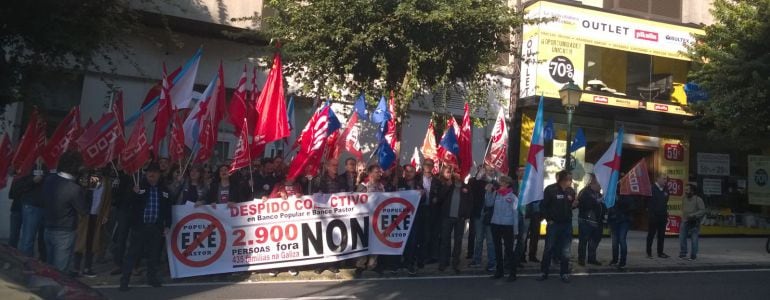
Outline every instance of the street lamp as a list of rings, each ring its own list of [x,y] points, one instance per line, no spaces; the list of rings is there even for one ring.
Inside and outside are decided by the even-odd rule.
[[[571,80],[558,91],[563,105],[567,113],[568,118],[567,120],[568,124],[567,139],[566,141],[565,168],[568,172],[572,170],[570,155],[571,155],[570,151],[572,139],[572,119],[573,113],[579,104],[582,93],[582,89]]]

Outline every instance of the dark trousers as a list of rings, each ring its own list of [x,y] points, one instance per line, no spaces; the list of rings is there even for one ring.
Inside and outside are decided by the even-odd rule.
[[[666,217],[657,217],[649,219],[648,232],[646,242],[646,252],[648,256],[652,256],[652,243],[657,235],[657,255],[660,255],[664,253],[664,242],[666,226],[668,221]]]
[[[429,229],[427,240],[428,247],[426,259],[438,259],[439,257],[440,247],[441,243],[440,239],[442,230],[442,219],[440,211],[440,207],[436,206],[432,206],[429,210],[429,216],[427,220],[428,225]]]
[[[514,242],[513,225],[503,225],[491,224],[491,228],[497,264],[496,269],[496,275],[503,276],[505,269],[508,269],[510,276],[516,276],[516,258],[514,255]]]
[[[129,215],[125,212],[118,210],[117,213],[118,216],[116,225],[115,230],[112,237],[112,247],[113,261],[117,267],[122,267],[127,248],[127,243],[131,229],[130,224],[130,219]]]
[[[476,224],[475,220],[480,218],[480,216],[478,217],[474,217],[469,220],[469,224],[468,235],[466,258],[470,259],[473,256],[475,244],[475,235],[476,237],[475,230],[476,232],[475,224]]]
[[[94,232],[95,234],[97,216],[88,214],[88,220],[86,236],[86,242],[84,251],[80,252],[75,251],[74,258],[74,268],[77,272],[80,270],[83,259],[85,257],[84,269],[89,271],[92,267],[94,253],[93,252]]]
[[[536,260],[537,256],[537,251],[540,238],[540,225],[542,218],[539,214],[535,214],[529,218],[530,222],[529,227],[529,250],[528,255],[530,261]]]
[[[19,209],[19,211],[11,211],[10,216],[10,230],[8,242],[8,245],[13,248],[17,248],[19,243],[21,233],[22,223],[23,222],[22,217],[22,213]]]
[[[425,230],[428,213],[428,206],[420,206],[418,209],[414,219],[404,251],[403,259],[405,267],[413,267],[416,263],[418,266],[423,265],[424,261],[428,254],[428,249],[426,239],[429,233]]]
[[[616,221],[611,223],[610,224],[611,228],[612,244],[612,262],[617,262],[619,266],[626,266],[627,260],[627,234],[629,230],[630,226],[630,221]]]
[[[130,247],[127,255],[123,262],[122,271],[122,276],[120,280],[121,285],[128,285],[135,261],[144,256],[147,260],[147,281],[149,284],[159,282],[158,273],[158,268],[160,265],[160,259],[162,248],[163,227],[158,224],[138,224],[133,227],[130,236]]]
[[[564,223],[549,223],[547,226],[547,231],[545,245],[541,262],[541,270],[544,275],[548,275],[550,270],[550,265],[554,255],[559,258],[560,268],[560,275],[564,275],[569,273],[569,256],[572,234],[572,226],[571,222],[566,222]]]
[[[439,268],[443,268],[449,265],[451,255],[451,264],[453,268],[458,268],[460,261],[460,254],[462,250],[462,241],[464,233],[466,219],[462,218],[444,217],[442,221],[441,244],[440,251]],[[452,246],[450,247],[450,241]]]
[[[578,260],[580,262],[586,263],[586,255],[589,262],[593,262],[596,261],[596,252],[599,244],[602,238],[602,231],[603,227],[602,224],[585,220],[578,220],[579,231]]]
[[[520,262],[526,261],[526,244],[529,234],[529,230],[530,220],[523,216],[519,215],[518,222],[518,234],[515,234],[516,243],[514,248],[514,252],[516,256],[517,261],[516,262],[517,266]]]

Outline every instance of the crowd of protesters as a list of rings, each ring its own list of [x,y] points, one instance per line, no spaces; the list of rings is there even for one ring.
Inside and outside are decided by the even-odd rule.
[[[608,210],[604,204],[600,186],[593,174],[587,186],[576,194],[570,172],[557,172],[557,182],[545,188],[544,199],[519,208],[518,182],[489,168],[481,168],[467,180],[461,178],[457,170],[449,166],[438,167],[429,158],[419,166],[406,165],[383,171],[377,164],[366,165],[352,158],[344,160],[341,173],[339,161],[326,161],[319,175],[300,177],[296,180],[286,179],[287,166],[280,157],[256,159],[250,167],[231,173],[228,165],[217,166],[193,165],[185,168],[162,158],[148,163],[139,179],[109,167],[93,170],[84,170],[79,154],[67,152],[62,156],[56,172],[37,172],[16,179],[11,186],[10,196],[13,200],[10,243],[26,256],[37,257],[71,276],[95,277],[94,260],[106,261],[108,251],[115,266],[109,275],[120,275],[121,290],[127,289],[131,276],[141,276],[143,264],[147,283],[155,288],[161,286],[160,273],[163,266],[164,236],[168,233],[173,205],[232,205],[257,198],[282,198],[319,193],[355,192],[380,192],[414,190],[420,191],[419,207],[402,256],[368,255],[351,261],[308,266],[317,273],[328,271],[335,273],[347,265],[355,268],[355,275],[360,276],[366,271],[395,273],[404,268],[412,277],[427,265],[437,264],[439,270],[460,273],[463,267],[484,268],[496,279],[507,275],[509,281],[516,281],[516,270],[527,262],[540,263],[542,274],[538,280],[548,279],[551,262],[558,263],[561,280],[568,283],[573,211],[577,210],[579,239],[578,264],[600,265],[596,252],[606,224],[611,233],[612,257],[610,264],[622,269],[627,265],[626,236],[636,209],[634,199],[620,195],[615,206]],[[647,255],[652,258],[651,246],[657,234],[657,255],[662,258],[669,257],[662,251],[668,198],[664,176],[657,176],[648,210],[650,228],[647,240]],[[689,259],[697,259],[698,221],[705,213],[703,201],[695,195],[695,187],[689,187],[683,209],[687,218],[682,230],[680,258],[687,258],[687,238],[691,236],[692,244]],[[542,220],[547,221],[547,232],[541,261],[537,255]],[[298,269],[270,270],[272,277],[285,270],[296,277]],[[462,263],[461,252],[466,252],[467,263]],[[463,250],[463,239],[467,236],[467,249]]]

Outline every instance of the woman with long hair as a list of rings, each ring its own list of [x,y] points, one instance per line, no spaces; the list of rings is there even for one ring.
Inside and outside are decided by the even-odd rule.
[[[220,165],[218,168],[216,173],[209,188],[208,195],[206,203],[211,204],[225,204],[229,207],[234,207],[236,203],[243,202],[241,187],[240,189],[237,173],[230,174],[228,165]]]
[[[185,205],[187,202],[194,203],[197,207],[206,203],[206,196],[208,191],[208,187],[204,183],[203,175],[205,171],[202,166],[192,166],[187,174],[179,175],[175,181],[175,185],[172,190],[177,196],[175,203],[177,205]]]

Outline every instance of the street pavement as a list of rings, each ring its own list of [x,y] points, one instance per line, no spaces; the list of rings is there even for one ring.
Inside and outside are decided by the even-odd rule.
[[[733,238],[700,238],[700,252],[696,261],[688,261],[677,258],[679,250],[678,238],[670,237],[665,240],[665,251],[672,257],[667,259],[647,259],[644,248],[646,233],[638,231],[631,231],[628,236],[629,250],[627,272],[645,271],[700,270],[757,268],[770,268],[770,255],[764,250],[766,238],[737,237]],[[299,276],[293,277],[286,273],[282,273],[277,277],[270,277],[266,273],[256,272],[251,273],[247,272],[214,275],[177,279],[164,278],[164,283],[194,283],[301,280],[330,280],[353,279],[352,269],[346,269],[337,274],[328,272],[318,275],[309,270],[302,271]],[[596,267],[589,265],[582,267],[576,263],[578,239],[573,239],[571,269],[577,273],[585,272],[589,273],[616,272],[615,268],[607,265],[611,258],[610,238],[605,237],[601,242],[597,251],[598,260],[605,265]],[[120,277],[107,275],[114,265],[106,263],[95,266],[96,278],[80,278],[81,281],[95,287],[117,285]],[[460,275],[484,275],[489,274],[482,268],[467,268],[469,261],[462,256]],[[420,271],[420,276],[451,276],[456,275],[451,271],[441,272],[437,270],[437,264],[433,264]],[[539,264],[527,262],[525,267],[519,270],[519,274],[532,274],[539,273]],[[406,271],[402,270],[395,274],[385,273],[385,277],[407,277]],[[134,276],[131,282],[136,284],[144,284],[144,276]],[[364,278],[380,278],[379,274],[372,272],[364,272]],[[541,238],[538,258],[542,253],[544,241]],[[558,264],[551,267],[557,268]]]
[[[520,276],[517,281],[492,280],[485,276],[467,276],[316,281],[259,282],[231,284],[223,283],[199,284],[182,283],[160,288],[135,288],[127,292],[120,292],[113,288],[102,289],[103,293],[111,299],[271,299],[315,300],[366,299],[471,299],[475,300],[488,299],[621,299],[625,300],[676,299],[719,300],[736,299],[745,300],[770,298],[770,269],[754,270],[684,271],[638,273],[634,272],[598,274],[580,274],[572,277],[571,283],[564,283],[553,277],[543,282],[538,282],[535,275]]]

